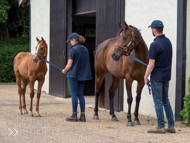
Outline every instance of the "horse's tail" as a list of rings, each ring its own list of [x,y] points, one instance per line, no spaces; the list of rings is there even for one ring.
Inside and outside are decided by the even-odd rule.
[[[99,98],[99,105],[100,107],[104,107],[105,105],[105,77],[104,79],[101,86]]]

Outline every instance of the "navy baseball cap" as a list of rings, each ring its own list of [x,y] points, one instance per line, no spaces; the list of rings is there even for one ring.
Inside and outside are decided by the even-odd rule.
[[[164,26],[162,21],[158,20],[154,20],[151,24],[152,25],[148,26],[149,29],[149,27],[158,29],[160,28],[163,28]]]
[[[74,32],[70,34],[68,40],[65,42],[69,42],[71,39],[75,38],[79,38],[78,33]]]

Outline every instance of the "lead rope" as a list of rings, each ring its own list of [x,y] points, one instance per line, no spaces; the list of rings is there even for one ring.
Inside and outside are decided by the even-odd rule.
[[[58,69],[62,71],[62,69],[52,63],[48,61],[43,58],[40,60],[46,61],[44,62],[48,63]]]
[[[148,65],[137,58],[129,52],[130,53],[126,53],[128,54],[124,56],[128,56],[134,60],[146,66],[148,66]],[[150,96],[151,94],[151,86],[148,82],[147,84],[149,92]]]

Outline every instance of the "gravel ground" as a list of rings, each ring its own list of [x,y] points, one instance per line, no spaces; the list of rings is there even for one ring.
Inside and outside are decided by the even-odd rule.
[[[64,99],[49,95],[43,92],[40,101],[40,111],[41,117],[35,117],[35,110],[34,112],[34,117],[29,117],[29,115],[18,115],[19,110],[18,108],[19,104],[19,100],[16,85],[0,85],[0,143],[47,143],[49,142],[54,143],[67,142],[73,143],[80,142],[87,143],[91,142],[96,143],[105,143],[109,142],[128,143],[134,142],[141,143],[151,143],[155,142],[176,143],[186,143],[190,142],[190,128],[187,127],[179,122],[175,122],[177,132],[174,134],[169,133],[163,134],[148,134],[147,131],[149,129],[155,128],[156,124],[156,119],[148,116],[139,115],[141,125],[137,125],[133,127],[127,127],[126,125],[127,121],[126,117],[126,113],[116,112],[119,122],[112,122],[111,117],[108,110],[103,109],[99,109],[99,116],[100,120],[96,121],[93,120],[94,109],[94,97],[90,96],[85,96],[86,104],[86,114],[87,122],[84,123],[80,122],[66,122],[65,118],[71,116],[71,98]],[[29,107],[30,100],[29,95],[29,88],[27,88],[26,96],[26,100],[27,110]],[[35,108],[36,96],[35,94],[33,105],[33,111]],[[132,118],[134,119],[134,115]]]

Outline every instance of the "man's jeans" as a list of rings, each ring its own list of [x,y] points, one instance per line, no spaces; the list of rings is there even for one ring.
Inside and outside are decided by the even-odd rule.
[[[80,104],[81,114],[84,113],[85,113],[85,101],[83,93],[85,81],[79,81],[73,78],[68,78],[69,85],[71,93],[72,100],[72,104],[73,114],[76,114],[77,113],[78,99],[79,99]]]
[[[165,125],[163,109],[163,105],[165,110],[165,111],[168,122],[168,126],[171,127],[169,126],[174,126],[174,122],[173,113],[168,97],[168,91],[169,85],[169,81],[163,82],[159,82],[151,81],[151,85],[155,107],[158,123],[158,125],[156,126],[162,127],[166,126]]]

